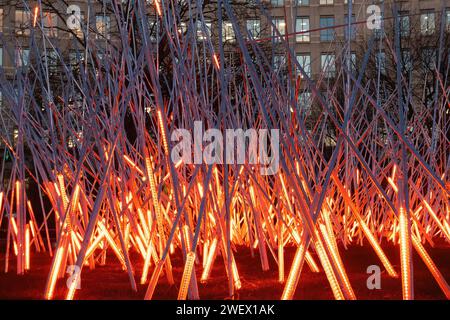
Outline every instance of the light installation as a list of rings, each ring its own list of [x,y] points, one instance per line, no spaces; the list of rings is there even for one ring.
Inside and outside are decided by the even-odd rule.
[[[39,60],[23,75],[1,82],[3,101],[10,106],[16,137],[2,131],[3,152],[11,154],[10,169],[0,190],[0,225],[7,229],[5,272],[9,272],[15,259],[15,271],[20,275],[33,268],[32,257],[35,251],[48,251],[52,258],[44,293],[45,299],[53,299],[58,280],[65,278],[68,265],[81,272],[88,265],[92,270],[99,261],[117,260],[128,274],[131,287],[136,290],[135,274],[146,289],[145,299],[151,299],[162,276],[171,284],[175,283],[171,258],[177,251],[185,257],[178,299],[199,299],[198,282],[208,284],[214,264],[224,264],[230,296],[244,285],[240,280],[236,246],[257,250],[261,268],[267,271],[271,259],[277,263],[279,281],[285,287],[280,299],[293,299],[306,264],[313,272],[324,272],[335,299],[358,299],[341,257],[342,245],[364,240],[366,250],[373,250],[390,277],[401,277],[403,299],[414,299],[412,249],[420,256],[446,297],[450,298],[450,287],[423,245],[439,237],[450,242],[448,169],[450,161],[448,134],[449,113],[448,76],[435,70],[437,94],[431,112],[420,101],[412,100],[413,92],[404,75],[399,73],[397,87],[381,104],[378,97],[382,88],[373,81],[363,82],[367,59],[377,49],[371,41],[356,76],[344,67],[347,57],[345,47],[336,57],[336,81],[311,81],[287,44],[289,35],[281,36],[278,45],[284,49],[287,67],[302,75],[283,78],[265,57],[262,39],[255,39],[239,28],[236,10],[226,0],[218,12],[219,22],[225,14],[232,23],[236,37],[232,52],[240,63],[227,63],[225,49],[205,29],[199,42],[197,26],[206,25],[201,11],[191,1],[192,15],[186,18],[187,30],[178,33],[180,7],[172,2],[154,1],[158,31],[156,40],[149,37],[145,2],[132,2],[126,10],[115,1],[111,11],[120,25],[116,42],[89,41],[89,26],[83,28],[85,44],[77,49],[83,59],[75,71],[58,55],[65,76],[63,89],[50,81],[48,64]],[[172,161],[173,145],[170,132],[176,128],[191,128],[198,118],[210,128],[275,128],[281,130],[279,171],[273,175],[261,175],[256,164],[190,164]],[[382,241],[392,242],[399,248],[400,268],[383,250]],[[298,98],[307,93],[318,112],[310,125],[311,116]],[[43,26],[37,6],[34,11],[32,35],[37,37]],[[144,262],[141,270],[133,268],[129,252],[136,252]],[[77,280],[67,287],[65,299],[77,298]],[[285,264],[285,247],[297,248],[291,265]],[[33,42],[30,53],[46,52],[39,42]],[[405,117],[402,103],[414,104],[411,114]],[[33,204],[26,184],[36,186]],[[391,47],[394,57],[398,57],[399,49],[395,44]],[[346,98],[339,98],[337,90],[344,90]],[[344,79],[349,86],[339,88]]]

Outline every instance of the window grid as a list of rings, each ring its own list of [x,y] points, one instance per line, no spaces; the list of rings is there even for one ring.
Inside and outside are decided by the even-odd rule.
[[[247,31],[251,34],[253,38],[258,39],[260,38],[260,34],[261,30],[260,25],[260,20],[258,19],[251,19],[247,20]]]
[[[333,16],[323,16],[321,17],[320,18],[320,28],[325,28],[320,30],[320,40],[323,41],[333,41],[334,39],[334,29],[332,28],[335,24]]]
[[[336,69],[335,62],[335,55],[333,54],[328,53],[325,53],[321,54],[321,69],[323,73],[326,78],[331,78],[335,76]]]
[[[96,27],[97,33],[96,35],[97,39],[110,39],[111,20],[110,16],[104,15],[97,15],[96,18]]]
[[[273,21],[272,29],[272,33],[273,41],[276,43],[281,42],[283,37],[285,34],[286,26],[284,18],[273,18],[272,23]],[[280,36],[281,34],[281,38],[278,34],[279,31]],[[276,33],[276,28],[278,31]]]
[[[306,32],[304,33],[296,34],[296,41],[299,42],[309,42],[310,40],[310,33],[304,31],[308,31],[310,28],[310,22],[309,17],[298,17],[296,20],[296,32]]]
[[[15,24],[16,34],[19,35],[30,35],[31,17],[31,15],[29,11],[21,10],[16,10],[15,13]]]
[[[429,35],[434,33],[435,29],[435,16],[434,12],[425,12],[421,14],[420,19],[421,33],[424,35]]]
[[[311,78],[311,55],[307,53],[303,53],[301,54],[297,54],[296,58],[298,63],[302,68],[309,78],[310,76]],[[303,78],[303,74],[298,70],[299,75]]]

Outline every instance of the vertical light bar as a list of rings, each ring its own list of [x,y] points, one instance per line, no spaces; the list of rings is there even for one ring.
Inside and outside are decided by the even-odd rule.
[[[160,275],[163,267],[164,265],[164,263],[161,259],[156,266],[153,272],[152,277],[149,283],[144,299],[146,300],[150,300],[152,297],[158,281]]]
[[[336,300],[344,300],[344,296],[342,292],[331,265],[329,260],[325,252],[322,244],[318,238],[315,243],[315,247],[323,267],[326,275],[329,282],[334,296]]]
[[[288,276],[281,299],[282,300],[292,300],[293,296],[299,280],[303,264],[304,263],[305,249],[304,244],[300,243],[295,254],[291,269]]]
[[[283,284],[285,278],[284,271],[284,254],[283,233],[283,225],[282,220],[278,221],[278,248],[278,261],[279,277],[278,281]]]
[[[202,274],[201,278],[201,282],[203,283],[207,281],[209,277],[216,252],[217,245],[218,241],[217,236],[213,241],[208,251],[208,256],[207,261]]]
[[[189,284],[191,281],[191,277],[195,260],[195,252],[189,252],[186,257],[186,261],[183,273],[181,282],[178,296],[178,300],[186,300],[187,292],[188,292]]]
[[[64,253],[64,247],[60,246],[57,251],[56,254],[54,263],[51,271],[48,285],[46,291],[45,296],[47,300],[51,300],[53,297],[54,289],[59,272],[63,255]]]
[[[404,300],[409,300],[413,299],[412,284],[412,279],[411,260],[409,242],[409,236],[408,223],[405,211],[405,209],[401,206],[399,211],[400,243],[401,272],[402,284],[402,295]]]
[[[29,224],[26,225],[25,234],[25,270],[29,270],[30,268],[30,228]]]

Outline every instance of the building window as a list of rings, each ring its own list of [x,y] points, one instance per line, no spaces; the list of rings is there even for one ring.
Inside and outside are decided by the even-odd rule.
[[[49,50],[46,57],[48,66],[48,69],[50,73],[55,73],[57,72],[58,60],[58,55],[56,51],[54,50]]]
[[[223,35],[222,35],[225,42],[234,42],[235,40],[235,36],[233,26],[231,22],[223,22],[223,27],[222,31]]]
[[[201,20],[197,20],[196,24],[197,30],[197,39],[200,40],[204,40],[208,38],[206,37],[211,35],[211,27],[212,25],[210,21],[205,21],[204,26]]]
[[[436,65],[436,50],[433,48],[424,48],[422,51],[422,64],[425,71],[431,71],[435,69]]]
[[[97,15],[96,18],[96,27],[97,33],[96,35],[97,39],[110,39],[111,20],[110,16],[104,15]]]
[[[350,72],[354,75],[358,74],[357,73],[357,57],[355,52],[351,52],[350,57],[350,62],[349,60],[350,66]]]
[[[335,62],[335,54],[324,53],[322,54],[321,55],[321,70],[323,74],[326,78],[331,78],[335,76],[336,69]]]
[[[446,31],[449,32],[450,32],[450,9],[446,9],[446,14],[445,12],[446,20]]]
[[[29,62],[30,55],[30,51],[29,49],[25,49],[18,47],[16,49],[15,64],[17,68],[26,67],[28,66]]]
[[[69,63],[71,66],[75,66],[79,64],[82,60],[82,57],[80,53],[76,51],[70,51],[69,54]]]
[[[308,6],[310,4],[309,1],[310,0],[296,0],[297,5],[300,6]]]
[[[409,50],[403,50],[402,53],[402,68],[405,72],[409,72],[412,71],[412,67],[411,54]]]
[[[178,32],[181,34],[185,34],[187,31],[187,23],[185,22],[180,22],[178,25]]]
[[[4,20],[3,15],[3,10],[4,9],[0,8],[0,32],[3,32],[3,24]]]
[[[320,5],[331,5],[333,4],[333,0],[320,0]]]
[[[296,20],[296,32],[299,34],[296,34],[296,41],[299,42],[309,42],[310,40],[310,33],[305,31],[309,31],[310,27],[310,24],[309,17],[298,17]]]
[[[156,20],[153,18],[149,18],[148,21],[149,35],[150,41],[155,42],[157,41],[158,29],[158,25],[157,20]]]
[[[21,10],[16,10],[15,13],[15,30],[17,35],[30,35],[31,17],[30,13],[29,11]]]
[[[247,20],[247,31],[251,34],[254,39],[258,39],[260,36],[261,28],[259,19],[249,19],[251,20]]]
[[[285,34],[286,25],[285,22],[284,18],[276,18],[272,19],[272,21],[273,25],[272,26],[272,35],[275,43],[276,42],[281,42],[283,37]],[[279,36],[280,33],[281,37]],[[278,30],[278,32],[275,31]]]
[[[421,33],[424,35],[429,35],[434,33],[435,29],[435,16],[434,12],[425,12],[421,14],[420,19]]]
[[[45,35],[49,37],[57,37],[57,13],[45,12],[43,14],[43,19],[44,19],[43,23],[43,27]]]
[[[400,24],[399,22],[400,30],[400,35],[403,37],[409,37],[410,33],[410,18],[408,12],[401,12],[400,15]]]
[[[312,101],[311,92],[309,92],[305,91],[305,92],[300,93],[298,97],[298,101],[299,109],[307,114],[310,112],[312,104]]]
[[[285,67],[286,62],[286,58],[285,55],[281,55],[276,54],[273,58],[273,67],[275,72],[277,72],[281,70]]]
[[[273,6],[283,6],[284,4],[284,0],[271,0],[272,7]]]
[[[386,57],[385,52],[379,51],[378,53],[377,51],[375,58],[376,66],[377,70],[380,70],[380,72],[382,75],[386,75]]]
[[[332,28],[334,25],[334,17],[332,16],[324,16],[320,17],[320,29],[321,27],[320,34],[320,40],[323,41],[330,41],[334,40],[334,29]]]
[[[0,66],[3,66],[3,48],[0,47]]]
[[[356,25],[353,24],[354,22],[355,24],[356,20],[355,15],[353,15],[352,14],[350,23],[352,23],[352,24],[350,27],[350,39],[353,40],[356,38]],[[348,15],[345,15],[345,35],[345,39],[348,40],[348,32],[349,34],[348,25],[349,21],[348,20]]]
[[[296,59],[297,57],[297,62],[307,75],[309,77],[311,77],[311,55],[309,54],[297,54]],[[303,74],[298,71],[298,72],[303,79]]]

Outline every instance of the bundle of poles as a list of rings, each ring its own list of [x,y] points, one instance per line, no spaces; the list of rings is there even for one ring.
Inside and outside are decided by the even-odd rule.
[[[59,278],[65,277],[68,265],[80,271],[116,259],[128,274],[131,287],[137,289],[136,278],[147,287],[145,299],[151,299],[162,277],[174,284],[171,258],[180,251],[185,262],[177,299],[199,299],[198,281],[207,284],[214,264],[224,263],[230,297],[242,286],[235,257],[242,250],[249,250],[260,258],[261,269],[268,270],[270,260],[275,261],[284,290],[281,299],[292,299],[298,286],[305,263],[313,272],[324,272],[335,299],[357,299],[339,251],[351,243],[363,242],[367,250],[373,250],[390,277],[401,277],[403,299],[414,299],[412,250],[417,252],[446,296],[450,299],[450,287],[425,248],[439,239],[450,241],[449,183],[449,78],[436,70],[436,95],[431,108],[412,98],[411,88],[398,68],[397,89],[380,102],[380,87],[375,80],[363,82],[369,58],[376,45],[372,38],[355,75],[346,67],[349,51],[345,45],[336,58],[336,80],[331,82],[322,77],[313,82],[297,61],[287,39],[278,33],[280,47],[284,46],[287,64],[299,71],[299,77],[284,77],[267,58],[262,43],[240,29],[236,13],[229,1],[218,1],[217,18],[220,26],[225,15],[232,24],[236,38],[233,53],[239,60],[229,61],[222,42],[217,43],[207,32],[200,2],[187,1],[189,13],[185,30],[180,31],[180,4],[156,0],[152,4],[158,24],[156,41],[148,34],[147,1],[129,1],[125,10],[121,1],[112,1],[112,11],[118,23],[118,42],[112,44],[90,35],[90,27],[83,27],[85,45],[75,50],[80,62],[75,71],[60,53],[56,40],[46,37],[38,16],[31,32],[30,55],[41,56],[51,49],[57,52],[61,73],[53,79],[46,59],[38,59],[29,65],[27,72],[8,79],[2,75],[0,82],[3,103],[10,107],[10,117],[1,117],[5,128],[7,120],[13,123],[14,134],[4,129],[0,135],[3,155],[0,191],[0,228],[7,230],[4,272],[11,271],[10,263],[15,261],[17,274],[29,271],[32,252],[46,251],[53,257],[44,293],[46,299],[53,299]],[[173,142],[170,133],[177,128],[191,129],[199,119],[205,128],[231,128],[280,129],[279,170],[273,175],[261,175],[259,164],[188,163],[172,161]],[[399,269],[382,248],[382,241],[395,243],[400,253]],[[130,258],[130,252],[137,252],[144,263],[142,269],[135,269]],[[285,248],[296,247],[292,265],[285,265]],[[308,112],[300,95],[311,92],[309,103],[320,112]],[[73,281],[64,294],[68,300],[76,297],[77,281]],[[390,47],[395,57],[401,57],[397,40]],[[346,83],[344,100],[336,93],[342,83]],[[205,34],[199,43],[197,27]],[[440,47],[437,62],[445,59]],[[29,12],[42,12],[39,4]],[[258,1],[262,15],[269,15]]]

